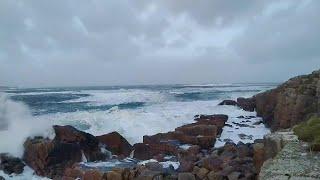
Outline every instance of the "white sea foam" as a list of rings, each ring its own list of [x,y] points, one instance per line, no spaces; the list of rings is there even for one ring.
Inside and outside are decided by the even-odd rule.
[[[113,131],[117,131],[125,137],[131,144],[141,142],[144,135],[151,135],[162,132],[166,132],[174,130],[176,127],[193,122],[194,115],[199,114],[225,114],[230,117],[229,121],[234,119],[236,117],[241,115],[246,116],[254,115],[254,113],[244,111],[236,107],[230,106],[216,106],[220,102],[217,100],[212,101],[203,101],[181,102],[167,102],[159,104],[154,104],[136,109],[120,109],[116,108],[106,111],[96,111],[92,112],[86,111],[67,113],[59,113],[40,116],[39,118],[48,119],[56,124],[64,125],[69,124],[78,127],[82,125],[87,128],[84,131],[97,135],[105,134]],[[257,129],[250,129],[250,131],[257,131],[258,137],[260,138],[259,132],[261,131],[261,134],[265,134],[266,130],[262,127],[257,126]],[[242,129],[246,130],[246,128],[240,127],[238,133]],[[237,141],[238,136],[235,136],[235,141]],[[223,134],[222,137],[227,136]],[[228,130],[227,126],[225,129]]]
[[[15,156],[21,157],[23,152],[23,143],[27,137],[38,135],[48,136],[52,135],[52,131],[50,131],[52,125],[48,121],[41,119],[36,119],[32,116],[28,107],[21,103],[15,102],[9,99],[7,95],[3,93],[0,93],[0,126],[2,126],[0,133],[1,140],[0,143],[0,152],[4,152],[9,153]]]
[[[232,140],[232,142],[237,143],[241,141],[241,142],[246,143],[253,143],[255,139],[263,139],[263,136],[269,133],[270,133],[270,129],[265,127],[266,126],[262,123],[257,125],[254,124],[257,122],[261,121],[262,119],[258,117],[250,119],[241,119],[234,117],[230,117],[227,122],[228,124],[232,125],[232,127],[226,126],[224,127],[220,138],[216,140],[215,147],[220,147],[224,145],[225,143],[224,139],[225,140]],[[250,127],[240,127],[235,124],[231,123],[233,122],[247,125]],[[254,112],[246,112],[244,111],[246,115],[256,116],[255,115],[257,114]],[[240,134],[246,135],[247,137],[243,139],[240,138]],[[247,122],[240,122],[242,121],[249,121]]]
[[[164,101],[166,97],[164,95],[157,91],[152,91],[137,89],[121,89],[119,90],[93,90],[81,91],[81,93],[87,94],[91,95],[89,96],[83,97],[76,99],[64,101],[64,103],[77,102],[90,102],[90,104],[95,105],[109,105],[126,103],[135,102],[162,102]]]
[[[6,174],[2,171],[0,171],[0,176],[4,177],[7,180],[51,180],[48,178],[37,176],[31,168],[27,166],[25,166],[23,173],[18,175],[16,174],[12,174],[10,175]]]

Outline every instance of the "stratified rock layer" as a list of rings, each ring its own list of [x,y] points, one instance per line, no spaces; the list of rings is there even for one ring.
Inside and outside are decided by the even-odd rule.
[[[297,124],[308,119],[311,115],[319,115],[320,111],[320,70],[312,72],[312,74],[300,76],[295,77],[289,80],[275,89],[270,90],[263,93],[258,94],[253,97],[256,107],[257,115],[262,117],[265,123],[270,126],[272,130],[283,129],[292,127]]]

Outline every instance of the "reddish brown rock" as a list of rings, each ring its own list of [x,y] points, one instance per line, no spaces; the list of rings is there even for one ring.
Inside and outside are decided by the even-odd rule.
[[[114,132],[100,136],[97,136],[98,140],[103,144],[107,146],[105,147],[113,153],[113,154],[120,155],[129,156],[133,148],[128,141],[124,138],[117,132]]]
[[[107,157],[102,153],[101,153],[99,145],[99,140],[94,136],[88,133],[82,132],[71,126],[61,126],[55,125],[53,127],[56,135],[53,141],[56,142],[60,143],[73,144],[78,144],[83,152],[87,160],[90,161],[103,160]]]
[[[89,170],[85,172],[83,178],[83,180],[102,180],[103,174],[97,170]]]
[[[195,124],[190,124],[176,128],[175,131],[179,131],[183,133],[184,134],[191,136],[214,136],[214,138],[217,134],[217,127],[213,125],[209,125],[199,124],[193,123]]]
[[[177,148],[176,146],[165,143],[156,143],[150,144],[138,143],[133,146],[134,150],[134,158],[140,159],[141,160],[145,160],[150,159],[160,154],[173,155],[177,155]]]
[[[31,168],[35,170],[36,174],[52,178],[61,178],[63,175],[66,168],[70,167],[74,164],[81,161],[85,158],[89,161],[104,160],[106,157],[106,155],[100,151],[99,141],[96,137],[90,134],[80,131],[76,129],[71,126],[54,126],[56,137],[52,140],[40,137],[36,137],[32,139],[28,138],[24,144],[25,151],[24,152],[23,159]]]
[[[24,152],[23,159],[26,163],[30,167],[35,170],[36,174],[42,176],[46,176],[52,178],[57,177],[61,177],[64,171],[67,167],[71,167],[74,163],[82,161],[82,154],[80,146],[78,144],[74,144],[55,142],[50,141],[52,140],[41,138],[42,137],[37,137],[33,139],[28,139],[24,144],[25,151]]]
[[[276,88],[257,95],[253,97],[256,103],[256,107],[257,115],[262,117],[265,123],[267,124],[274,130],[293,127],[295,125],[303,121],[307,120],[310,116],[315,114],[320,115],[320,70],[318,70],[309,75],[299,76],[291,79]]]
[[[258,173],[259,171],[260,173],[260,170],[264,162],[265,158],[264,153],[265,155],[264,144],[262,143],[257,143],[253,145],[254,156],[253,157],[254,165]]]
[[[136,145],[135,143],[133,147],[134,149],[134,155],[133,157],[137,159],[144,160],[150,159],[152,158],[152,154],[151,154],[149,145],[148,144],[140,143],[136,143]]]
[[[237,98],[237,103],[239,107],[246,111],[254,112],[252,111],[254,111],[256,106],[254,98],[247,98],[239,97],[241,98]]]
[[[77,168],[66,168],[65,172],[64,170],[64,176],[62,177],[66,178],[70,178],[75,179],[79,178],[82,179],[84,175],[84,172],[81,170]]]

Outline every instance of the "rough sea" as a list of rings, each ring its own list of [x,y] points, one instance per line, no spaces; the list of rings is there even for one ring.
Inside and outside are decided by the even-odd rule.
[[[238,121],[237,116],[255,116],[256,112],[246,112],[239,108],[232,106],[218,106],[217,104],[223,100],[228,99],[235,99],[238,97],[250,97],[260,92],[276,87],[277,84],[265,83],[257,84],[221,84],[189,85],[165,85],[131,86],[79,87],[35,88],[8,88],[0,90],[0,152],[9,152],[16,156],[21,156],[23,151],[22,144],[27,136],[32,136],[39,135],[51,137],[54,136],[51,127],[53,124],[64,125],[72,125],[80,130],[85,131],[94,135],[100,135],[115,131],[119,132],[122,135],[132,144],[142,141],[143,135],[152,135],[157,133],[170,131],[181,125],[193,122],[195,114],[225,114],[229,116],[228,122]],[[237,129],[225,127],[220,139],[217,140],[216,146],[222,146],[225,139],[230,139],[237,143],[238,141],[251,142],[255,139],[262,138],[264,134],[268,133],[269,129],[260,124],[252,128],[244,127]],[[237,135],[242,133],[254,137],[250,139],[242,140]],[[262,120],[260,118],[256,118],[251,123]]]

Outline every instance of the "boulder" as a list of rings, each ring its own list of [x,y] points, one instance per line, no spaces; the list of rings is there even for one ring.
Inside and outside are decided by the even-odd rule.
[[[13,173],[16,174],[21,174],[23,172],[25,165],[20,158],[10,156],[9,154],[1,153],[0,156],[0,170],[3,170],[4,173],[9,175]]]
[[[134,149],[134,153],[133,157],[137,159],[143,160],[147,160],[152,158],[153,155],[151,154],[149,145],[148,144],[140,143],[136,143],[136,145],[135,143],[133,147]]]
[[[71,167],[74,163],[82,161],[82,154],[80,146],[77,144],[62,143],[58,142],[54,142],[48,139],[40,137],[36,137],[32,139],[28,138],[24,144],[25,151],[24,152],[23,159],[27,165],[31,167],[35,171],[37,175],[50,177],[51,178],[57,177],[61,177],[64,171],[67,167]]]
[[[66,126],[61,126],[55,125],[53,127],[56,135],[53,141],[56,142],[60,143],[73,144],[78,144],[83,152],[85,156],[88,161],[93,161],[102,160],[106,159],[106,155],[101,152],[98,138],[88,133],[87,133],[80,131],[73,127],[68,125]]]
[[[237,105],[244,110],[247,111],[253,112],[254,111],[256,106],[255,99],[253,98],[246,98],[240,97],[238,98],[237,99]]]
[[[177,147],[174,145],[173,145],[166,143],[160,143],[162,142],[156,143],[157,142],[150,144],[141,143],[137,143],[133,146],[134,152],[134,156],[132,157],[142,160],[147,160],[152,158],[160,154],[172,155],[176,155],[177,153]]]
[[[107,155],[100,151],[99,140],[94,136],[90,134],[80,131],[71,126],[53,126],[56,135],[54,139],[52,140],[45,138],[40,137],[30,138],[27,139],[24,144],[24,149],[23,159],[25,163],[35,170],[36,174],[52,178],[60,178],[63,176],[65,168],[71,167],[75,163],[85,160],[89,161],[104,160],[107,158]]]
[[[128,141],[117,132],[114,132],[100,136],[96,136],[100,143],[101,143],[107,146],[105,147],[114,154],[117,155],[129,156],[133,148]]]

